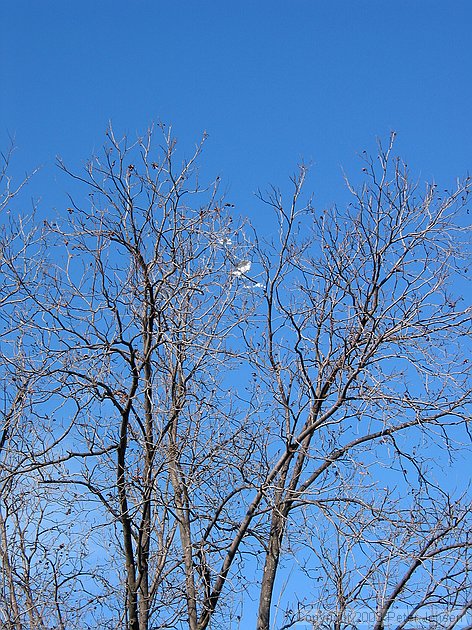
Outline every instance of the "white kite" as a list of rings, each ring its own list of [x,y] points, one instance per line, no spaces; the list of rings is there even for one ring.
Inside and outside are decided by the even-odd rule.
[[[246,274],[251,268],[251,262],[249,261],[243,260],[236,265],[234,270],[230,273],[233,275],[237,277],[241,277],[241,276]]]

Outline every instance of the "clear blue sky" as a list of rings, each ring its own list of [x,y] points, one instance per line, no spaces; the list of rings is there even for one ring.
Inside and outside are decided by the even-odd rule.
[[[17,174],[44,164],[29,190],[40,199],[41,213],[56,212],[68,205],[66,184],[54,170],[55,155],[59,155],[75,169],[102,145],[109,119],[118,133],[136,134],[158,119],[172,125],[178,138],[189,150],[205,130],[210,134],[202,163],[208,176],[221,175],[238,212],[251,215],[256,224],[263,225],[269,211],[254,198],[253,191],[271,184],[284,186],[300,159],[313,164],[309,187],[315,191],[315,206],[345,199],[341,168],[356,175],[361,167],[355,157],[364,149],[375,151],[376,137],[387,138],[392,129],[398,132],[397,148],[419,178],[450,186],[454,178],[472,170],[472,0],[126,0],[0,0],[0,149],[7,146],[10,134],[18,147],[13,171]]]
[[[471,0],[249,0],[228,1],[96,0],[66,1],[0,0],[1,14],[0,147],[6,147],[8,133],[16,137],[16,168],[25,169],[44,163],[45,167],[33,190],[47,203],[62,203],[54,186],[54,158],[58,154],[74,167],[101,147],[109,118],[118,132],[137,133],[155,119],[170,123],[182,144],[190,148],[205,129],[210,135],[203,163],[209,175],[221,174],[240,212],[259,212],[251,193],[272,183],[283,185],[301,158],[314,164],[310,186],[323,204],[342,198],[341,165],[350,173],[360,170],[354,156],[365,148],[374,150],[376,136],[386,138],[392,128],[399,133],[398,149],[419,176],[449,185],[456,175],[464,175],[472,167],[472,4]]]

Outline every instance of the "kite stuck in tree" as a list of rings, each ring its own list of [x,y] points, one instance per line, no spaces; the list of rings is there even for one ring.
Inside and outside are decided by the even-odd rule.
[[[233,276],[241,277],[241,276],[246,274],[251,268],[251,262],[249,261],[244,260],[242,261],[236,265],[235,269],[231,272]]]

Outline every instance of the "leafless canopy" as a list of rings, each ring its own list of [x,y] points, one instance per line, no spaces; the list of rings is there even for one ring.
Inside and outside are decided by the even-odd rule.
[[[202,144],[189,159],[182,157],[170,132],[162,125],[157,149],[152,131],[132,144],[108,131],[105,149],[78,174],[59,161],[59,169],[71,176],[75,191],[63,213],[44,222],[7,215],[16,194],[4,168],[0,245],[2,412],[0,432],[0,545],[2,573],[0,611],[6,628],[98,628],[121,629],[289,628],[304,620],[315,628],[353,629],[369,614],[369,628],[425,627],[436,618],[438,628],[460,628],[472,608],[470,514],[466,480],[452,477],[469,441],[471,308],[467,293],[469,249],[467,213],[468,179],[442,194],[434,184],[423,188],[412,181],[404,164],[393,156],[393,137],[374,160],[364,155],[362,184],[346,182],[352,200],[346,209],[316,209],[304,193],[305,167],[293,177],[291,197],[274,188],[258,197],[273,210],[274,222],[264,236],[238,217],[219,191],[218,180],[202,187],[197,170]]]

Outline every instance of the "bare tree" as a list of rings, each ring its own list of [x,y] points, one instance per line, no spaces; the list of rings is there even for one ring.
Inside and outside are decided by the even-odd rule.
[[[325,521],[329,504],[338,509],[341,504],[359,499],[353,479],[357,475],[359,488],[363,489],[363,473],[380,480],[385,462],[399,466],[407,479],[401,491],[408,493],[415,485],[413,474],[426,486],[435,480],[428,473],[429,449],[440,443],[451,453],[460,434],[459,425],[467,430],[471,388],[468,358],[472,307],[454,292],[453,281],[466,272],[468,252],[460,217],[471,183],[458,183],[456,191],[439,196],[435,185],[428,186],[423,196],[411,182],[405,165],[391,157],[393,138],[387,149],[379,151],[379,166],[366,157],[364,170],[367,180],[358,191],[347,182],[354,200],[343,215],[336,209],[318,214],[309,206],[301,212],[296,207],[305,172],[303,168],[294,182],[295,192],[290,210],[285,208],[277,190],[266,201],[280,213],[280,242],[270,253],[262,252],[266,320],[263,344],[252,348],[250,356],[279,409],[281,444],[272,484],[271,525],[261,586],[258,629],[268,629],[272,595],[290,512],[309,500],[318,507],[312,519]],[[310,212],[311,234],[301,213]],[[470,542],[464,538],[458,548],[467,550]],[[460,437],[469,439],[464,430]]]
[[[91,190],[91,209],[72,201],[67,222],[50,224],[51,242],[56,241],[54,259],[33,298],[43,311],[43,350],[59,383],[54,396],[63,399],[61,414],[70,409],[72,427],[58,460],[73,459],[65,479],[53,475],[44,479],[47,484],[87,488],[104,525],[112,532],[125,563],[117,568],[116,601],[123,599],[122,583],[126,584],[120,622],[132,629],[154,627],[167,627],[186,616],[190,628],[198,628],[198,616],[215,613],[211,590],[216,564],[233,536],[229,515],[233,504],[240,506],[245,486],[238,469],[255,449],[250,409],[239,408],[226,374],[241,358],[235,327],[250,313],[234,272],[248,248],[239,226],[234,226],[217,194],[217,184],[201,193],[193,165],[201,149],[179,167],[174,166],[176,145],[168,133],[161,154],[151,152],[151,135],[130,146],[117,140],[110,129],[105,156],[90,163],[82,180]]]
[[[24,474],[34,474],[39,505],[58,512],[54,532],[66,536],[67,560],[57,566],[56,577],[70,576],[77,594],[69,594],[61,580],[62,627],[83,626],[137,630],[164,628],[237,628],[249,622],[241,605],[258,592],[257,629],[267,630],[278,622],[274,591],[285,561],[295,556],[310,585],[285,615],[280,627],[293,626],[309,608],[336,613],[329,627],[348,628],[349,607],[362,600],[375,617],[372,627],[383,628],[398,605],[408,612],[402,627],[419,611],[433,602],[439,610],[467,609],[470,598],[470,514],[465,501],[441,486],[436,458],[453,458],[466,440],[471,398],[469,351],[471,309],[454,289],[457,278],[466,273],[467,233],[460,215],[470,188],[469,179],[441,196],[433,184],[422,193],[411,181],[405,166],[392,156],[393,139],[377,163],[365,157],[365,180],[359,189],[348,183],[353,200],[347,210],[318,211],[303,195],[305,168],[293,179],[293,194],[288,206],[277,188],[261,199],[275,209],[278,224],[273,239],[254,232],[249,224],[234,219],[215,182],[202,188],[196,166],[202,145],[187,160],[180,156],[170,132],[163,128],[163,146],[154,148],[152,131],[132,145],[109,130],[104,155],[93,158],[81,175],[59,166],[88,189],[86,201],[75,194],[65,215],[47,223],[41,235],[45,259],[35,282],[20,285],[32,315],[23,329],[36,346],[35,365],[14,361],[34,400],[35,418],[43,417],[43,435],[8,474],[12,485]],[[26,522],[43,521],[15,520],[19,541]],[[42,596],[36,591],[29,610],[37,610]]]
[[[42,310],[32,298],[42,278],[45,256],[42,229],[35,221],[34,210],[29,214],[23,214],[16,209],[23,200],[21,194],[34,172],[15,186],[9,172],[14,147],[1,157],[3,161],[0,175],[0,342],[1,406],[0,413],[0,562],[2,579],[0,585],[0,619],[3,629],[84,627],[81,620],[92,581],[83,565],[85,535],[77,532],[71,517],[72,509],[60,497],[42,485],[40,470],[47,465],[56,466],[56,448],[64,435],[52,426],[49,405],[55,383],[48,366],[49,354],[40,353],[41,339],[38,318],[42,317]],[[87,589],[81,588],[86,575]]]

